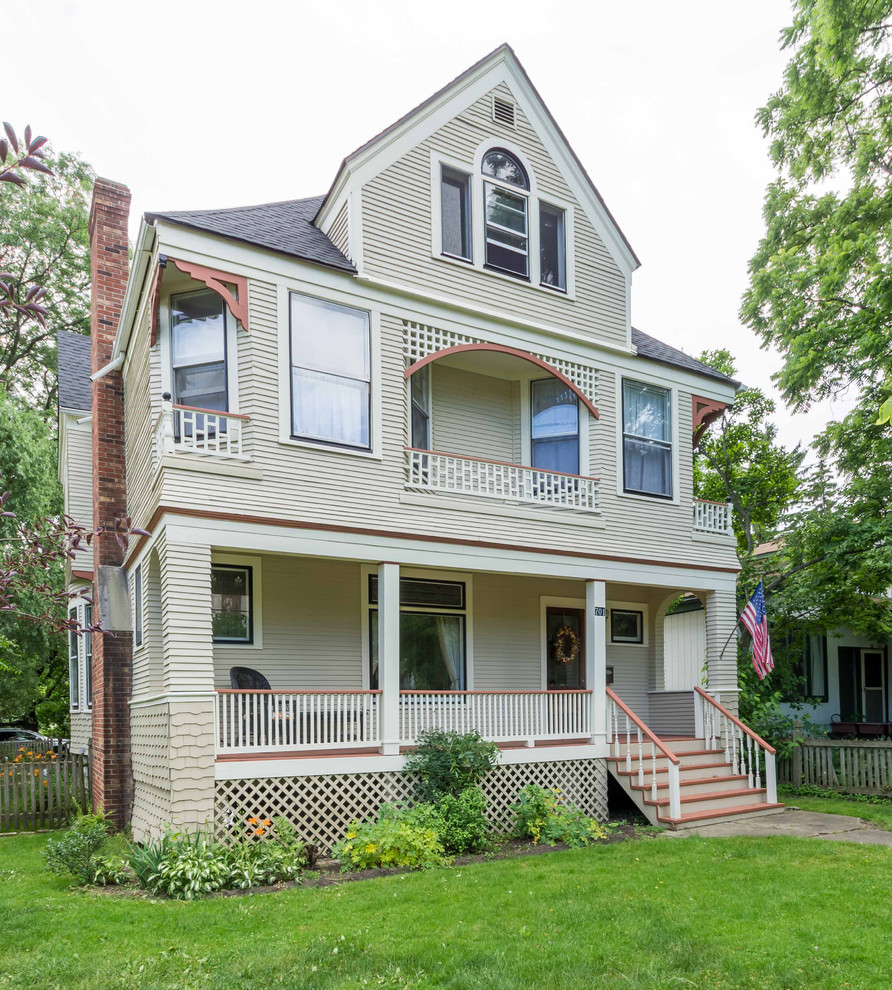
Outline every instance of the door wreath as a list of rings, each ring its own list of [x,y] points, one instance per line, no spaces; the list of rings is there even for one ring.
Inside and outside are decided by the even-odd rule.
[[[580,653],[580,642],[577,633],[565,624],[556,634],[553,641],[553,654],[555,661],[563,665],[569,665],[577,659]]]

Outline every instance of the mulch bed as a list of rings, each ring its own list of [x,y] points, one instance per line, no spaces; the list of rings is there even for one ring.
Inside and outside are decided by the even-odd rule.
[[[313,865],[313,875],[300,880],[243,889],[221,890],[204,895],[201,899],[233,897],[272,893],[291,888],[313,888],[337,886],[347,883],[414,872],[414,868],[400,867],[370,869],[361,871],[341,872],[339,861],[331,859],[320,859]],[[558,844],[553,846],[537,845],[525,839],[508,839],[492,851],[480,854],[456,856],[451,867],[457,867],[520,857],[544,855],[568,850],[569,846]],[[607,845],[640,839],[644,836],[639,830],[640,823],[622,819],[610,828],[607,838],[596,845]],[[108,896],[162,899],[173,899],[131,887],[112,886],[90,887],[91,892]]]

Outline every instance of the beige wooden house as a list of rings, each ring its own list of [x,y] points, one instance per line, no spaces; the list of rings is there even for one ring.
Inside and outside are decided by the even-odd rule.
[[[244,208],[145,214],[118,297],[110,266],[126,239],[126,189],[100,179],[94,199],[94,264],[98,277],[92,363],[86,338],[60,339],[61,468],[70,513],[102,524],[116,497],[147,536],[131,541],[124,559],[132,615],[113,640],[130,648],[129,661],[97,660],[99,635],[72,639],[72,734],[77,746],[92,736],[108,801],[124,801],[137,838],[171,823],[232,834],[247,817],[288,813],[306,836],[324,844],[338,838],[347,822],[409,792],[401,768],[405,751],[426,727],[474,729],[501,745],[501,765],[486,784],[497,823],[526,782],[555,786],[590,813],[605,816],[610,771],[652,819],[679,826],[734,813],[766,813],[774,808],[773,757],[736,719],[736,651],[722,648],[735,623],[736,554],[729,507],[692,499],[692,450],[708,421],[734,400],[736,383],[630,325],[635,254],[510,48],[504,45],[345,159],[327,195]],[[699,664],[678,670],[664,650],[664,618],[671,603],[691,591],[705,603],[706,651]],[[71,566],[71,585],[88,593],[101,565],[85,554]],[[104,426],[101,395],[123,403],[124,436]]]

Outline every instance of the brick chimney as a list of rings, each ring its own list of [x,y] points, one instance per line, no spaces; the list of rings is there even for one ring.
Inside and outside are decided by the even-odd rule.
[[[129,822],[133,789],[130,753],[130,703],[132,673],[132,635],[128,632],[94,634],[92,653],[92,732],[93,750],[92,779],[94,807],[102,807],[121,828]],[[109,363],[122,310],[129,269],[128,242],[128,220],[131,195],[126,186],[98,177],[94,185],[89,224],[91,259],[91,364],[94,373]],[[126,493],[123,377],[120,370],[109,373],[92,384],[92,443],[94,527],[114,525],[115,519],[126,516]],[[101,565],[122,566],[124,554],[113,538],[102,537],[94,542],[94,576]]]

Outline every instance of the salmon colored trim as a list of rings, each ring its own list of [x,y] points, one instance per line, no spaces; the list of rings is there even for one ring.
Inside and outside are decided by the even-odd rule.
[[[81,580],[87,581],[92,583],[94,579],[93,571],[77,570],[72,570],[72,576]]]
[[[244,330],[249,332],[248,298],[247,279],[243,276],[223,272],[193,263],[184,261],[174,258],[169,258],[181,271],[198,281],[202,281],[210,289],[218,294],[224,301],[232,313],[241,323]],[[237,292],[237,297],[226,287],[224,283],[235,285]]]
[[[716,505],[719,506],[726,506],[730,503],[725,502],[713,501],[702,499],[696,499],[692,500],[696,503]]]
[[[250,416],[243,414],[239,414],[216,410],[202,408],[173,403],[171,408],[187,411],[210,415],[221,416],[225,418],[244,420],[249,420]]]
[[[537,468],[530,466],[522,465],[496,460],[487,459],[474,456],[472,457],[464,455],[406,446],[404,450],[408,451],[447,457],[463,460],[471,460],[476,462],[511,467],[544,473],[600,482],[600,478],[586,476],[548,469]]]
[[[300,690],[294,690],[286,689],[282,690],[272,689],[216,689],[216,694],[257,694],[262,695],[281,694],[304,695],[316,695],[320,694],[331,695],[345,695],[349,694],[364,695],[378,695],[382,693],[380,690],[364,690],[360,689],[354,690],[326,690],[322,691]]]
[[[522,551],[531,553],[596,561],[627,563],[644,566],[690,569],[715,573],[737,574],[741,568],[639,558],[571,550],[477,540],[464,540],[445,536],[311,522],[265,516],[232,513],[183,507],[159,505],[145,528],[152,534],[165,514],[175,516],[280,527],[290,529],[340,533],[367,536],[380,536],[418,542],[501,550]],[[124,565],[128,570],[149,537],[140,536]]]
[[[722,714],[728,718],[768,752],[772,754],[776,753],[775,749],[757,734],[700,687],[695,685],[694,690],[719,710]]]
[[[678,765],[680,760],[631,710],[615,693],[608,685],[606,689],[607,696],[613,700],[620,708],[638,727],[643,733],[662,753],[666,757],[674,764]],[[616,758],[621,760],[625,757],[620,757]]]
[[[435,691],[401,690],[399,695],[458,695],[462,696],[469,695],[513,695],[517,694],[530,695],[562,695],[566,694],[583,695],[593,693],[590,689],[527,690],[519,689],[508,689],[504,690],[479,690],[459,691],[439,690]],[[323,693],[335,693],[333,692],[319,692]]]
[[[692,394],[692,416],[693,446],[696,450],[707,429],[714,421],[718,419],[729,404],[721,401],[706,399]]]
[[[573,391],[595,419],[599,419],[598,411],[589,398],[567,377],[546,361],[526,351],[504,345],[481,342],[460,345],[440,350],[426,356],[408,367],[404,373],[406,379],[410,378],[414,373],[432,362],[451,355],[471,351],[487,351],[511,355],[534,364],[540,367],[551,375],[557,378]]]

